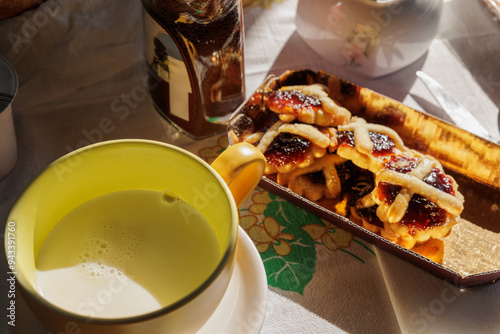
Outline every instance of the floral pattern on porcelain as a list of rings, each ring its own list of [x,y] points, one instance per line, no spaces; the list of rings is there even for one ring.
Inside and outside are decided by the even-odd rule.
[[[359,23],[354,26],[354,27],[351,33],[340,46],[342,54],[343,54],[346,60],[346,65],[353,66],[357,66],[362,65],[369,56],[372,55],[374,50],[380,42],[380,31],[371,25],[367,25]]]

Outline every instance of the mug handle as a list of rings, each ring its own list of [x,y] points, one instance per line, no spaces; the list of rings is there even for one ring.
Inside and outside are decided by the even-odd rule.
[[[241,142],[230,146],[224,151],[212,162],[211,167],[219,174],[229,187],[238,208],[243,203],[256,187],[263,175],[266,161],[264,155],[254,146],[248,143]]]

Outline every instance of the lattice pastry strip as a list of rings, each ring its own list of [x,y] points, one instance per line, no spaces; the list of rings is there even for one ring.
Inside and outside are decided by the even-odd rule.
[[[313,144],[321,148],[327,148],[331,146],[336,147],[337,141],[335,137],[330,137],[313,126],[307,124],[295,123],[291,124],[278,121],[272,125],[261,138],[257,146],[260,151],[264,153],[269,147],[276,137],[282,132],[286,132],[298,135],[309,140]]]
[[[299,136],[310,142],[310,146],[305,151],[302,155],[300,161],[292,161],[278,165],[267,162],[266,167],[265,174],[270,174],[278,172],[283,173],[288,173],[297,168],[302,168],[312,164],[315,160],[324,156],[327,151],[335,151],[337,145],[336,130],[327,128],[319,129],[312,125],[300,123],[286,123],[277,121],[264,133],[257,145],[258,149],[265,154],[276,139],[280,134],[285,133]]]
[[[338,127],[339,139],[339,144],[337,152],[340,156],[352,161],[360,168],[367,169],[374,173],[376,173],[381,170],[385,159],[388,156],[398,154],[407,150],[400,136],[393,130],[383,125],[368,123],[362,118],[353,117],[351,124],[343,125]]]
[[[341,194],[341,183],[335,166],[344,163],[346,160],[335,154],[328,154],[316,161],[312,164],[304,168],[296,169],[285,177],[288,182],[288,188],[299,195],[306,197],[310,200],[315,201],[325,198],[329,199],[336,198]],[[324,178],[324,182],[316,183],[311,180],[307,175],[317,173],[321,172]],[[283,175],[278,179],[283,180]]]
[[[271,92],[268,96],[266,102],[266,106],[272,111],[278,114],[281,121],[290,122],[297,120],[304,123],[327,127],[335,126],[348,123],[352,114],[345,108],[338,104],[329,97],[328,90],[326,86],[318,84],[308,85],[285,86],[276,91]]]

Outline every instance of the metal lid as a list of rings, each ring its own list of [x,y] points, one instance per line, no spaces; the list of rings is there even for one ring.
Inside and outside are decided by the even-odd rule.
[[[17,73],[9,62],[4,58],[0,56],[0,113],[4,111],[9,105],[13,99],[16,94],[18,87],[18,80]]]

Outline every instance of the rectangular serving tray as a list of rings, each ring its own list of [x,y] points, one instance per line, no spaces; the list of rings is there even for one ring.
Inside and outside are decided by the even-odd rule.
[[[269,76],[250,98],[235,111],[228,125],[228,133],[254,132],[266,128],[275,115],[263,106],[263,95],[282,86],[301,85],[320,83],[328,87],[332,98],[340,104],[350,110],[353,116],[361,117],[371,123],[376,123],[388,126],[396,130],[407,146],[423,153],[432,155],[440,161],[448,174],[452,175],[459,185],[459,189],[465,198],[465,207],[461,217],[489,231],[500,233],[500,146],[472,134],[444,121],[404,105],[397,101],[322,71],[315,72],[308,69],[288,71],[279,76]],[[500,269],[465,276],[371,232],[346,218],[298,195],[264,176],[258,186],[303,208],[386,251],[395,255],[459,287],[467,287],[495,282],[500,279]],[[228,134],[230,145],[234,144],[232,136]]]

